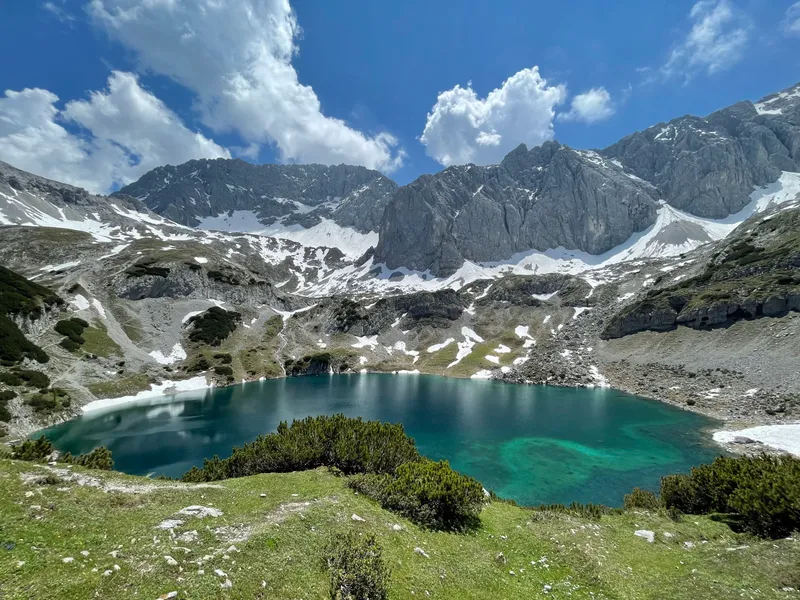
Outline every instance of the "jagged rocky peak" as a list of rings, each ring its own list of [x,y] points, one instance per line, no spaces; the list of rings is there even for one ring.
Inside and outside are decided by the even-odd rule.
[[[800,171],[800,85],[764,99],[755,104],[744,101],[704,117],[684,116],[630,135],[600,152],[602,156],[620,162],[625,169],[656,186],[661,196],[672,206],[701,217],[722,218],[739,211],[748,203],[753,189],[777,181],[782,171]]]
[[[564,247],[600,254],[624,242],[634,233],[645,229],[655,221],[658,195],[652,185],[625,171],[622,167],[595,152],[574,150],[557,142],[549,142],[529,150],[522,144],[497,165],[482,167],[471,165],[451,167],[434,176],[425,176],[398,190],[385,212],[375,262],[385,262],[389,268],[405,267],[440,275],[450,275],[466,261],[491,262],[509,258],[516,253],[537,249]]]
[[[160,167],[148,172],[137,181],[121,189],[118,195],[126,195],[139,199],[155,212],[185,225],[241,231],[254,231],[273,225],[313,227],[326,218],[343,227],[349,227],[363,233],[377,230],[384,207],[397,186],[394,182],[376,171],[357,166],[291,165],[254,165],[239,159],[191,160],[181,165]]]

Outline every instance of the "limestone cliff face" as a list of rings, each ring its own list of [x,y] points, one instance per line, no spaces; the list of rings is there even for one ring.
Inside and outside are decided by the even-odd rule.
[[[153,211],[184,225],[195,226],[205,217],[213,217],[233,211],[252,211],[259,223],[266,226],[279,222],[287,226],[297,224],[308,227],[318,224],[322,218],[330,218],[343,227],[350,227],[364,233],[377,230],[385,205],[398,185],[376,171],[357,166],[289,165],[254,165],[240,159],[192,160],[177,166],[169,165],[152,170],[133,183],[122,188],[117,195],[137,198]]]
[[[395,192],[384,213],[374,260],[392,269],[402,267],[442,276],[455,272],[465,261],[494,262],[511,258],[515,253],[563,247],[599,255],[655,223],[658,200],[700,217],[721,218],[740,211],[749,201],[754,188],[775,182],[783,171],[800,171],[800,84],[755,103],[741,102],[703,118],[687,116],[640,131],[599,152],[577,151],[552,141],[530,150],[521,145],[498,165],[479,167],[472,165],[451,167],[435,175],[422,177]]]
[[[472,165],[451,167],[434,176],[425,176],[398,190],[384,213],[375,262],[385,262],[389,268],[405,267],[442,276],[454,272],[467,260],[481,262],[499,261],[529,250],[563,247],[600,254],[624,242],[635,232],[644,230],[655,221],[658,195],[652,185],[626,173],[622,168],[593,152],[576,151],[553,141],[529,150],[522,144],[498,165],[482,167]]]

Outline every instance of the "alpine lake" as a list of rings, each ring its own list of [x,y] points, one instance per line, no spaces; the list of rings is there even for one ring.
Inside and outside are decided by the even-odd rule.
[[[423,375],[355,374],[270,380],[151,398],[85,413],[80,417],[40,432],[50,438],[59,450],[80,454],[103,444],[112,451],[116,470],[129,474],[179,476],[212,455],[228,456],[233,448],[277,429],[278,423],[313,415],[342,413],[347,416],[402,423],[422,454],[432,459],[448,459],[453,468],[477,478],[485,488],[525,505],[588,502],[619,506],[625,493],[637,486],[656,490],[664,474],[684,472],[721,454],[708,432],[717,422],[697,414],[607,388],[570,388],[517,385],[481,380],[457,379]]]

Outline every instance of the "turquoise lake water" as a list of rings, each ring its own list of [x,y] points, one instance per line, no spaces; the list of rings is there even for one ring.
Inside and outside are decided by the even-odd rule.
[[[636,486],[657,489],[660,477],[713,459],[720,452],[709,441],[714,420],[614,390],[514,385],[492,382],[417,375],[357,374],[273,380],[179,394],[126,405],[109,412],[94,412],[44,431],[59,449],[78,454],[103,444],[112,450],[116,469],[131,474],[162,474],[176,477],[215,454],[229,456],[232,447],[252,440],[259,434],[274,431],[281,420],[336,413],[403,424],[423,454],[434,459],[448,459],[453,467],[478,479],[488,489],[524,504],[578,501],[620,505],[624,494]]]

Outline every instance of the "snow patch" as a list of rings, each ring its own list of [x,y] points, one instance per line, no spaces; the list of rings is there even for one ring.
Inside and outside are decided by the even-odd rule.
[[[717,431],[712,435],[715,442],[722,443],[732,443],[738,437],[744,437],[752,439],[772,448],[792,454],[800,457],[800,422],[775,425],[767,425],[732,431],[731,430]]]
[[[172,348],[169,354],[166,355],[159,350],[150,351],[149,355],[154,358],[155,361],[163,365],[169,365],[187,358],[187,354],[180,343],[176,343]]]
[[[173,401],[168,396],[179,392],[194,391],[211,387],[208,383],[205,375],[200,375],[189,379],[178,381],[166,380],[160,383],[154,384],[150,384],[150,389],[141,391],[134,395],[98,400],[89,403],[81,408],[84,413],[100,411],[116,407],[120,405],[145,399],[159,398],[167,402]]]

